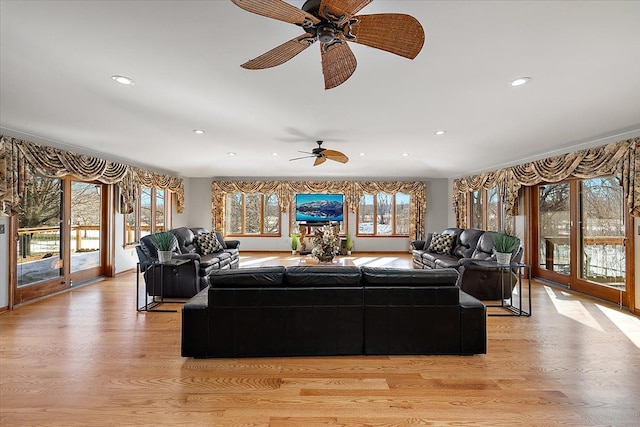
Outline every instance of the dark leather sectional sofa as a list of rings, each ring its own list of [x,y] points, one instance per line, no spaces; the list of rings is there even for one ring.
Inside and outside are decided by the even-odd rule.
[[[516,274],[512,274],[504,281],[505,285],[503,290],[501,271],[484,265],[475,264],[475,261],[496,260],[494,241],[495,232],[475,229],[447,228],[439,234],[449,234],[454,236],[453,243],[450,254],[444,254],[431,251],[429,249],[433,233],[428,234],[426,240],[417,240],[412,242],[413,267],[421,269],[455,268],[459,273],[458,286],[464,291],[477,298],[484,300],[494,300],[511,297],[513,288],[517,282]],[[518,244],[512,253],[511,262],[519,263],[522,259],[523,251],[518,238]]]
[[[452,269],[426,270],[409,270],[346,266],[296,266],[251,268],[213,272],[210,276],[210,287],[201,291],[182,307],[182,356],[199,358],[220,357],[415,354],[445,354],[466,355],[486,353],[486,307],[482,302],[459,290],[456,284],[458,273]]]
[[[209,285],[209,275],[214,271],[222,269],[237,269],[239,264],[239,250],[240,242],[236,240],[224,240],[222,234],[217,231],[218,241],[224,246],[221,251],[205,255],[200,252],[197,243],[197,234],[210,232],[204,228],[191,228],[182,227],[170,230],[176,237],[176,241],[173,251],[172,259],[185,259],[194,261],[177,267],[169,266],[163,266],[165,269],[162,296],[170,298],[190,298]],[[153,242],[153,235],[148,235],[140,238],[140,243],[136,248],[147,291],[150,296],[160,296],[160,287],[153,283],[160,277],[157,272],[147,267],[157,263],[158,257],[157,250]]]

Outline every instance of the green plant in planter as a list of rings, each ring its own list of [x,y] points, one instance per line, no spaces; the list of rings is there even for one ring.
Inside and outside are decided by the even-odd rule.
[[[345,248],[347,251],[351,251],[353,248],[353,241],[351,235],[352,234],[347,234],[346,237]]]
[[[160,232],[153,235],[153,242],[156,247],[158,251],[171,251],[174,246],[175,236],[171,232],[165,231],[167,232]]]
[[[294,233],[291,236],[291,247],[292,251],[293,251],[297,250],[299,241],[298,239],[298,235]]]
[[[496,252],[501,253],[510,253],[515,250],[518,244],[518,238],[512,235],[507,234],[505,231],[500,231],[494,235],[494,245]]]

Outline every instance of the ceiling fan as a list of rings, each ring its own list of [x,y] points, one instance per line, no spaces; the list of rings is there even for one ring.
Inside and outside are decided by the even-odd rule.
[[[373,0],[307,0],[300,9],[282,0],[231,0],[243,9],[256,14],[294,24],[301,27],[305,33],[241,65],[245,69],[263,69],[280,65],[291,59],[319,39],[325,85],[325,89],[335,88],[346,81],[355,71],[357,64],[356,58],[346,41],[365,45],[411,59],[415,58],[421,50],[424,43],[424,32],[422,26],[414,17],[404,14],[388,13],[365,15],[354,15]]]
[[[336,161],[342,163],[347,163],[349,159],[346,155],[338,151],[322,148],[322,140],[317,141],[318,147],[313,149],[312,152],[298,151],[310,155],[297,158],[290,159],[290,161],[298,160],[312,157],[316,157],[314,164],[314,166],[324,163],[328,159]]]

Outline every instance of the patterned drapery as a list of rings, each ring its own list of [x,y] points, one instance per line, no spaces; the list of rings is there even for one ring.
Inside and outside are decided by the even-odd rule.
[[[530,186],[545,182],[557,182],[571,177],[587,179],[605,175],[614,175],[622,186],[630,214],[640,218],[640,137],[602,146],[531,162],[503,169],[454,180],[453,185],[453,205],[458,226],[465,227],[468,207],[468,193],[497,186],[505,210],[509,216],[517,215],[518,193],[522,186]]]
[[[298,193],[343,193],[349,210],[355,212],[363,194],[387,193],[392,194],[398,192],[409,194],[411,199],[410,214],[410,226],[409,235],[419,239],[424,238],[424,217],[426,210],[426,191],[424,182],[372,181],[212,181],[212,224],[215,230],[224,230],[225,201],[226,195],[239,192],[246,193],[273,193],[277,195],[281,211],[286,212],[294,195]]]
[[[182,213],[184,206],[184,186],[181,178],[149,172],[126,165],[82,154],[75,153],[47,146],[42,146],[26,141],[6,136],[0,136],[0,199],[4,213],[11,214],[19,212],[21,201],[26,189],[32,184],[35,175],[57,178],[69,175],[87,181],[97,181],[107,184],[117,184],[120,191],[120,209],[124,214],[132,211],[136,194],[136,185],[150,185],[175,192],[178,200],[177,211]]]

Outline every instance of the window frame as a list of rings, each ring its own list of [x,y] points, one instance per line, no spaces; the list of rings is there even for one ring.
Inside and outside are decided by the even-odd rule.
[[[172,212],[173,192],[169,190],[154,186],[150,187],[139,185],[136,192],[137,196],[134,201],[134,207],[133,212],[124,214],[123,229],[123,247],[126,249],[138,246],[142,233],[141,216],[142,208],[141,200],[143,188],[150,190],[150,204],[151,208],[150,217],[151,221],[149,234],[172,229]],[[163,206],[164,210],[163,223],[159,226],[157,214],[158,213],[157,196],[158,192],[164,193],[164,201]],[[128,241],[132,231],[128,219],[129,215],[133,215],[133,241]]]
[[[397,216],[397,194],[407,195],[409,199],[408,203],[407,220],[410,226],[411,217],[410,213],[411,199],[411,194],[399,192],[391,193],[380,192],[373,194],[367,193],[363,194],[358,203],[356,210],[356,236],[365,238],[372,237],[408,238],[411,232],[408,229],[406,234],[398,233]],[[378,215],[378,200],[380,194],[391,196],[391,202],[392,210],[390,214],[392,225],[392,230],[391,234],[378,234],[378,223],[377,219]],[[365,234],[360,232],[360,203],[365,196],[373,197],[373,232],[370,234]]]
[[[468,208],[466,217],[468,228],[474,228],[489,231],[499,231],[505,229],[504,221],[506,216],[505,216],[503,203],[496,185],[490,189],[495,189],[497,196],[496,216],[497,230],[488,230],[490,198],[489,197],[489,190],[485,189],[481,189],[467,193],[467,201],[469,208]],[[474,194],[478,194],[477,200],[479,201],[481,214],[481,222],[480,227],[475,227],[473,220],[473,207],[475,203]]]
[[[282,233],[282,213],[279,207],[279,203],[277,203],[278,208],[277,232],[265,232],[266,227],[265,226],[265,203],[271,196],[275,197],[276,202],[278,202],[278,197],[276,193],[252,193],[237,192],[226,194],[224,199],[225,207],[225,225],[224,223],[225,236],[236,237],[281,237]],[[259,194],[260,198],[260,205],[259,216],[260,214],[259,227],[260,231],[257,233],[246,233],[246,196],[254,196]],[[227,227],[227,210],[229,201],[229,197],[236,197],[239,193],[240,199],[242,215],[241,222],[241,228],[240,233],[230,231]]]

